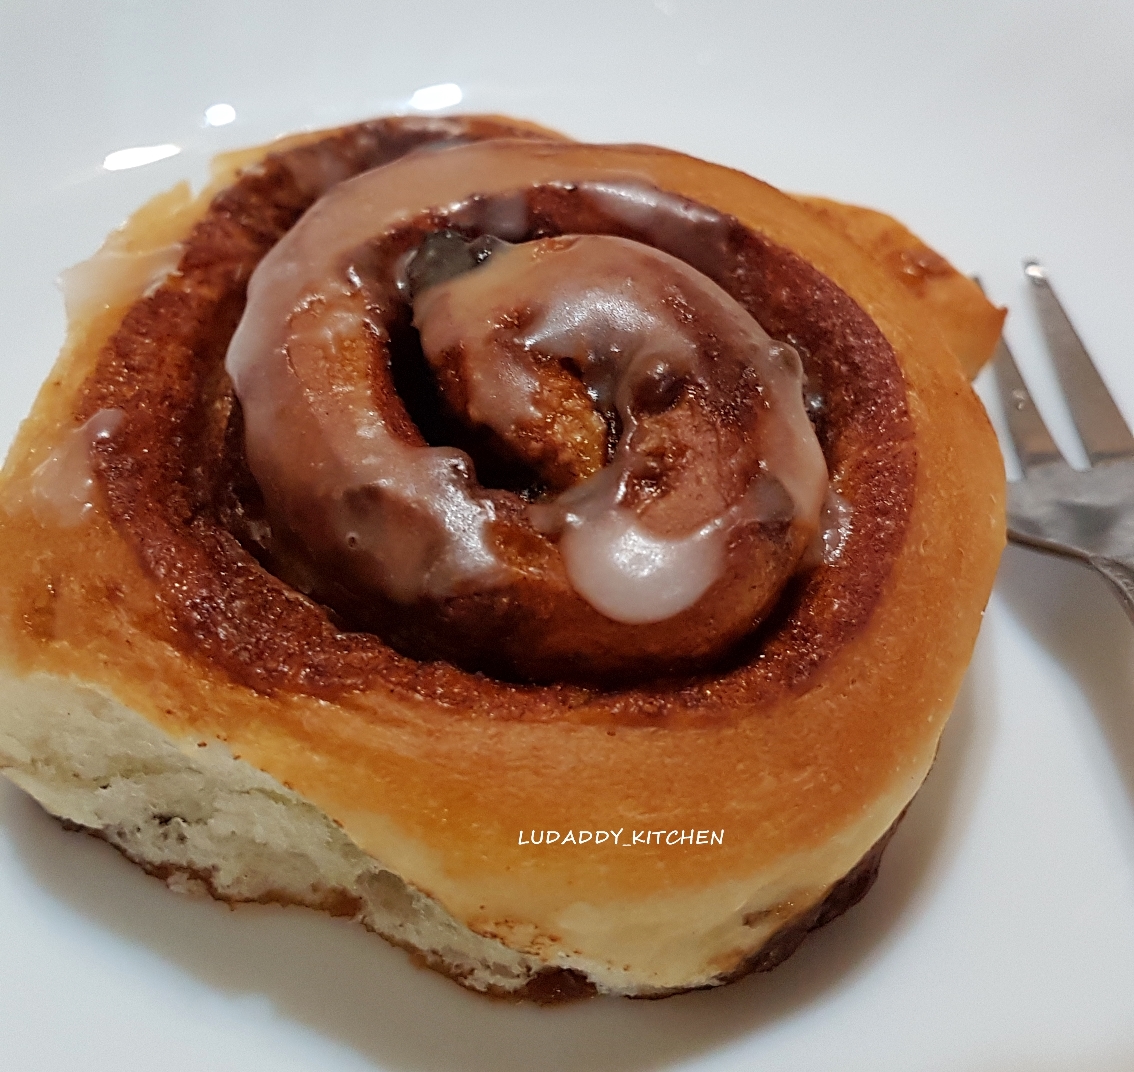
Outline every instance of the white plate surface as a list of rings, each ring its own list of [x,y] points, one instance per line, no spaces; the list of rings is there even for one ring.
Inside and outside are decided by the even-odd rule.
[[[995,1072],[1134,1069],[1134,631],[1099,580],[1074,567],[1011,548],[1006,555],[974,661],[932,775],[890,848],[874,892],[776,972],[715,992],[650,1003],[603,1000],[552,1010],[492,1003],[466,993],[351,925],[298,910],[226,908],[176,897],[98,842],[62,831],[6,781],[0,790],[0,1067],[20,1072],[72,1069],[473,1072],[550,1068],[588,1070],[723,1069]],[[883,207],[901,218],[1013,308],[1008,333],[1069,452],[1079,450],[1058,404],[1019,268],[1022,256],[1042,256],[1126,413],[1134,415],[1134,196],[1134,8],[1129,4],[1003,0],[941,4],[574,0],[570,3],[16,3],[0,6],[0,439],[8,442],[54,357],[64,330],[56,273],[85,256],[143,199],[185,176],[199,180],[212,153],[296,130],[408,109],[415,90],[450,82],[461,89],[460,109],[524,115],[588,140],[651,141],[739,167],[781,186]],[[101,165],[111,151],[171,144],[180,152],[147,166],[109,172]]]

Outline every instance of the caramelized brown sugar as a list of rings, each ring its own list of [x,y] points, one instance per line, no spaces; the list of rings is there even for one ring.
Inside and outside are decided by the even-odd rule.
[[[733,296],[754,257],[737,222],[626,176],[626,165],[583,162],[566,146],[500,141],[413,156],[344,184],[316,206],[261,263],[249,287],[250,300],[226,358],[241,402],[248,462],[264,495],[272,525],[289,531],[308,550],[313,592],[356,624],[370,625],[401,652],[522,679],[602,684],[699,669],[753,630],[816,531],[827,484],[826,464],[803,405],[800,362],[791,346],[773,341]],[[514,494],[484,488],[462,451],[423,444],[395,393],[400,304],[392,270],[429,230],[459,223],[496,227],[522,243],[491,262],[518,256],[526,267],[509,276],[487,266],[463,280],[507,279],[506,296],[533,287],[522,303],[487,319],[514,349],[555,362],[582,361],[599,382],[620,362],[652,354],[688,379],[685,405],[637,419],[625,398],[616,405],[622,431],[602,478],[531,510]],[[678,562],[662,575],[617,568],[623,537]],[[643,451],[672,450],[668,487],[628,509],[638,473],[662,471]],[[851,352],[849,339],[823,337],[809,373],[816,393],[838,393],[827,351]],[[657,538],[645,531],[683,496],[688,506],[670,511],[674,531]],[[482,363],[490,373],[506,366],[507,345]],[[691,255],[727,289],[675,256]],[[579,283],[569,301],[558,295],[574,271]],[[610,320],[617,308],[635,325],[632,332]],[[578,355],[588,331],[599,353]],[[360,248],[357,235],[372,230],[380,236]],[[679,415],[695,424],[682,441]],[[436,344],[434,330],[424,330],[426,353]],[[538,385],[534,368],[512,367]],[[870,382],[879,391],[888,380],[876,371]],[[564,338],[554,323],[572,324]]]
[[[282,156],[239,182],[217,200],[188,243],[178,274],[131,310],[88,385],[83,417],[106,408],[123,408],[128,417],[101,462],[111,512],[156,576],[177,576],[178,609],[195,641],[240,679],[257,687],[311,690],[320,695],[368,685],[375,680],[484,699],[492,684],[457,672],[451,664],[497,672],[497,651],[516,651],[520,673],[603,680],[624,648],[624,628],[577,599],[556,560],[536,548],[538,567],[507,588],[444,601],[421,600],[410,608],[374,605],[300,555],[298,564],[268,547],[285,577],[394,642],[393,650],[375,634],[339,631],[319,606],[294,598],[294,591],[268,575],[232,537],[255,527],[258,490],[241,469],[238,419],[220,362],[237,321],[250,267],[297,215],[303,199]],[[553,233],[615,230],[625,236],[669,242],[671,252],[683,251],[773,332],[801,350],[813,392],[824,401],[817,428],[835,488],[857,515],[838,566],[816,572],[800,582],[799,606],[775,632],[792,631],[792,651],[808,650],[817,663],[868,616],[908,514],[913,462],[900,373],[888,342],[854,302],[800,259],[728,216],[682,204],[659,236],[653,213],[643,224],[612,212],[586,183],[626,173],[647,180],[677,156],[662,151],[498,142],[477,170],[465,159],[438,186],[436,197],[462,198],[503,183],[528,185],[528,230]],[[741,572],[757,546],[739,542],[714,590],[695,607],[635,633],[632,667],[672,673],[677,653],[708,656],[720,650],[714,620],[740,604],[723,639],[734,642],[766,601]],[[798,671],[786,661],[745,659],[738,688],[776,691]],[[431,217],[398,230],[377,256],[390,261],[412,243],[414,230],[449,222]],[[497,524],[522,526],[515,503],[497,500]],[[320,502],[299,500],[297,514],[321,526]],[[530,690],[521,703],[528,713],[549,700]],[[309,451],[318,434],[305,426],[293,436]],[[394,388],[388,380],[377,387],[378,402]],[[345,362],[365,365],[368,355],[361,351]],[[491,698],[497,707],[509,703],[510,693]],[[755,640],[775,652],[774,637]],[[840,612],[822,614],[824,600]]]
[[[240,498],[213,504],[217,476],[231,461],[225,384],[217,369],[251,263],[304,203],[297,184],[270,161],[219,200],[199,225],[176,277],[134,309],[87,379],[111,323],[81,324],[9,458],[0,543],[9,565],[2,578],[4,647],[20,671],[73,675],[110,693],[188,742],[216,737],[326,810],[361,844],[482,929],[503,928],[508,918],[547,920],[581,899],[594,904],[701,889],[766,872],[865,820],[864,850],[885,831],[922,778],[968,659],[1003,538],[1003,475],[991,429],[956,363],[885,268],[794,201],[746,176],[661,150],[572,147],[582,161],[620,162],[664,188],[735,218],[745,269],[736,287],[770,331],[814,357],[840,340],[840,379],[825,399],[830,427],[820,435],[838,486],[850,493],[856,522],[840,563],[811,575],[745,655],[718,673],[618,690],[519,686],[400,655],[372,635],[342,631],[327,612],[269,574],[233,535],[248,517]],[[105,407],[133,408],[130,424],[98,458],[105,483],[97,515],[75,530],[41,523],[19,489],[65,431]],[[710,853],[655,845],[631,852],[537,853],[516,844],[520,828],[725,829],[725,841]]]

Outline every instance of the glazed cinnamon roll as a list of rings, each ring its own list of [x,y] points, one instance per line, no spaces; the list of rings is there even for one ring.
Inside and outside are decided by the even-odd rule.
[[[993,346],[1003,313],[899,225],[869,217],[905,261],[854,234],[863,209],[795,200],[745,175],[651,146],[586,146],[508,119],[386,119],[298,140],[223,166],[215,188],[193,204],[178,194],[140,214],[109,248],[138,269],[121,289],[90,302],[8,459],[0,527],[7,569],[0,621],[7,707],[0,717],[0,765],[51,812],[99,835],[172,885],[199,885],[221,899],[296,902],[350,915],[473,989],[547,1000],[595,992],[660,996],[771,967],[868,889],[886,840],[927,771],[974,642],[1003,541],[1003,475],[996,440],[964,376]]]

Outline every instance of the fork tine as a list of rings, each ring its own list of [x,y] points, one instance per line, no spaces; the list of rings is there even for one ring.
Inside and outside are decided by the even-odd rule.
[[[1002,337],[998,342],[993,361],[997,384],[1011,439],[1022,468],[1026,472],[1040,466],[1064,461],[1058,447],[1048,430],[1026,387],[1013,356]]]
[[[1035,260],[1025,262],[1024,269],[1036,298],[1041,325],[1054,359],[1054,363],[1077,430],[1092,465],[1116,459],[1134,456],[1134,438],[1052,288],[1045,268]]]
[[[1012,354],[1002,335],[997,344],[993,359],[993,364],[997,385],[1011,440],[1022,468],[1026,472],[1039,466],[1064,461],[1059,448],[1050,434],[1025,384]],[[981,280],[974,275],[974,281],[985,294]]]

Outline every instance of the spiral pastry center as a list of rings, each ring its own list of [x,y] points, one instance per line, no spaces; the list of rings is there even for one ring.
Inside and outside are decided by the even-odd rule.
[[[682,672],[715,659],[759,624],[816,539],[828,483],[827,467],[804,406],[801,361],[791,346],[772,340],[741,304],[701,270],[718,217],[699,205],[653,196],[638,177],[572,161],[562,145],[490,142],[415,154],[333,187],[266,256],[250,280],[247,306],[225,361],[243,410],[247,462],[264,495],[273,526],[300,554],[306,590],[417,657],[453,659],[472,667],[534,680],[615,679],[647,672]],[[533,475],[526,495],[481,484],[473,456],[456,445],[427,442],[395,390],[393,369],[411,319],[445,413],[494,456]],[[541,234],[524,197],[531,186],[589,198],[590,213],[621,215],[623,234]]]
[[[802,405],[802,368],[794,349],[772,341],[744,309],[717,285],[675,257],[628,239],[602,235],[571,235],[512,245],[496,243],[470,262],[478,266],[418,293],[413,304],[424,352],[448,402],[469,422],[490,429],[502,448],[529,465],[555,495],[528,508],[533,527],[556,540],[574,590],[608,618],[633,625],[661,621],[692,606],[722,574],[729,535],[739,526],[787,519],[801,530],[815,532],[827,484],[825,462]],[[769,578],[769,587],[782,586],[785,575]],[[780,574],[796,565],[784,559]]]

